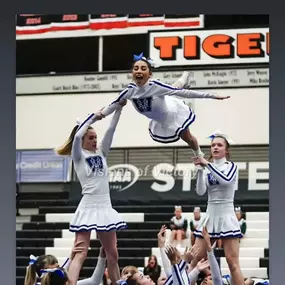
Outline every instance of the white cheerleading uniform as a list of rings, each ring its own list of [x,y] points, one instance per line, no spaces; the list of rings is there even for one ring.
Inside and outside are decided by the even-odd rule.
[[[82,188],[82,194],[83,196],[71,221],[69,229],[71,232],[88,231],[94,230],[99,231],[108,231],[121,229],[128,227],[116,210],[112,206],[110,197],[108,168],[106,158],[110,149],[114,133],[122,110],[120,107],[113,116],[111,124],[105,134],[101,144],[96,151],[88,151],[81,148],[82,138],[91,124],[95,122],[95,114],[91,114],[79,127],[74,139],[72,150],[72,159],[74,163],[74,167]]]
[[[215,96],[208,93],[184,89],[180,89],[163,83],[158,80],[149,80],[142,86],[138,86],[134,83],[130,83],[127,88],[123,90],[115,101],[105,108],[102,112],[103,115],[107,116],[119,107],[116,103],[123,99],[129,99],[137,111],[141,114],[151,119],[149,126],[149,133],[152,139],[155,141],[163,143],[171,143],[179,140],[181,132],[188,128],[195,120],[195,114],[183,101],[172,96],[188,98],[211,98],[215,99]]]
[[[206,167],[206,169],[199,169],[197,173],[197,183],[196,190],[199,195],[203,195],[208,191],[208,202],[207,209],[194,233],[195,237],[202,237],[203,226],[206,226],[209,234],[211,238],[241,238],[242,236],[239,223],[234,210],[234,194],[237,189],[238,177],[238,170],[236,164],[228,161],[224,158],[219,160],[215,160],[214,163],[209,163]]]

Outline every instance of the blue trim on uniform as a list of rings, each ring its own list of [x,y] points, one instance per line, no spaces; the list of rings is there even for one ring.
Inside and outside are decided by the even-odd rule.
[[[177,88],[167,84],[161,82],[156,80],[151,80],[151,82],[153,82],[155,84],[170,90],[183,90],[183,88]]]
[[[213,164],[209,163],[208,166],[210,169],[220,177],[226,181],[229,182],[232,180],[235,175],[237,170],[237,166],[232,162],[230,162],[232,165],[229,171],[226,175],[219,171]]]
[[[69,259],[68,257],[61,267],[63,267],[68,263]]]
[[[75,226],[77,225],[70,225],[69,230],[71,232],[90,231],[94,230],[98,232],[108,232],[114,230],[125,229],[128,227],[126,223],[122,221],[115,224],[110,224],[102,226],[98,226],[97,224],[88,225],[82,224],[84,225]]]
[[[120,101],[123,96],[128,93],[129,89],[127,88],[125,89],[120,93],[118,98],[109,105],[111,105],[116,103]],[[131,88],[133,88],[132,86]]]
[[[172,285],[173,283],[173,278],[172,273],[166,280],[164,284],[165,285]],[[183,260],[181,260],[178,264],[180,270],[181,272],[184,268],[185,269],[187,263]]]
[[[196,117],[196,115],[192,111],[190,107],[189,109],[190,113],[189,116],[182,125],[182,126],[178,128],[173,136],[164,137],[162,136],[154,135],[149,128],[149,132],[152,139],[155,141],[163,143],[170,143],[178,141],[180,138],[180,134],[186,129],[195,121]]]
[[[179,285],[183,285],[183,283],[184,283],[182,278],[181,273],[177,264],[174,264],[173,267],[176,274]]]
[[[240,230],[229,230],[231,231],[222,232],[224,231],[217,233],[209,233],[210,238],[221,238],[219,239],[228,238],[242,238],[243,236]],[[193,233],[195,237],[198,237],[203,238],[203,236],[202,231],[196,230],[195,229],[194,233]]]
[[[95,115],[95,113],[90,114],[87,118],[87,119],[84,120],[82,124],[81,122],[81,124],[76,131],[77,133],[83,126],[83,125]]]
[[[129,83],[128,87],[133,88],[138,86],[134,83]]]

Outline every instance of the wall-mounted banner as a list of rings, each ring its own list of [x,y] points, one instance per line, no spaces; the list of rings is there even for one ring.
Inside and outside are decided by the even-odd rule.
[[[182,163],[174,165],[164,163],[160,163],[154,166],[147,165],[143,168],[139,168],[133,165],[125,164],[116,165],[109,167],[109,174],[110,188],[116,192],[122,192],[127,190],[136,186],[136,183],[142,180],[147,176],[152,175],[153,181],[150,185],[151,189],[156,192],[168,192],[172,190],[178,180],[182,181],[181,188],[181,192],[186,192],[193,191],[192,184],[194,167],[193,163]],[[236,162],[239,171],[246,171],[248,180],[247,191],[269,191],[269,162]]]
[[[65,182],[69,181],[70,171],[70,158],[56,155],[53,150],[25,150],[21,151],[16,151],[16,164],[17,182],[31,183],[52,182]]]
[[[206,201],[208,195],[200,196],[195,192],[196,180],[192,178],[194,168],[194,164],[184,163],[175,165],[160,163],[153,166],[147,166],[143,169],[130,164],[122,164],[109,167],[109,180],[112,202],[126,202],[126,200],[132,203],[148,203],[162,201],[173,204],[173,201],[186,201],[201,200]],[[240,175],[242,172],[248,174],[238,179],[238,188],[235,194],[235,198],[241,200],[250,200],[255,201],[269,198],[269,164],[267,160],[263,162],[237,162]],[[69,199],[71,203],[77,204],[81,198],[81,188],[78,181],[72,183]],[[142,179],[147,175],[149,179]]]
[[[46,94],[81,93],[119,92],[123,90],[132,80],[131,74],[126,73],[108,74],[99,74],[63,76],[25,77],[18,77],[16,80],[16,95]],[[190,71],[191,76],[190,83],[193,89],[225,88],[254,87],[269,87],[269,68],[243,68],[241,69],[227,69],[205,70],[196,70]],[[168,84],[172,84],[182,75],[182,71],[168,71],[164,72],[153,72],[153,78],[159,79]]]
[[[55,15],[33,14],[20,14],[16,16],[16,31],[17,39],[26,38],[58,38],[66,36],[79,36],[125,34],[134,33],[134,29],[137,29],[137,33],[146,33],[151,29],[166,29],[185,28],[189,29],[194,28],[204,28],[204,15],[200,14],[192,15],[184,15],[180,16],[172,15],[140,14],[135,15],[121,14],[122,15],[114,14],[59,14]],[[65,31],[65,35],[61,33]],[[115,33],[114,30],[119,32]]]
[[[152,186],[158,181],[145,180],[137,182],[125,191],[120,191],[113,189],[111,191],[111,199],[114,204],[130,203],[143,204],[167,204],[174,205],[174,201],[187,204],[190,200],[192,204],[194,201],[198,201],[206,204],[207,198],[207,194],[200,196],[195,192],[195,181],[191,181],[191,191],[183,191],[183,181],[177,179],[169,191],[155,191]],[[249,205],[252,201],[255,204],[259,204],[261,200],[268,201],[269,197],[269,191],[264,191],[260,190],[254,191],[248,191],[248,187],[249,181],[246,179],[239,179],[239,190],[235,192],[235,199],[236,203],[244,203],[245,200]],[[82,197],[81,194],[81,187],[79,182],[73,182],[70,189],[69,200],[71,204],[77,205]]]
[[[196,65],[229,64],[256,63],[269,63],[270,41],[269,32],[269,28],[253,28],[249,29],[236,29],[214,30],[203,30],[171,31],[150,31],[149,36],[149,56],[161,66],[173,66]]]

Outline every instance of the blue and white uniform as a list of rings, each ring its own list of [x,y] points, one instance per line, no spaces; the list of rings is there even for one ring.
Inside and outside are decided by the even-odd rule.
[[[81,280],[77,281],[77,285],[100,285],[104,274],[106,261],[106,258],[102,258],[99,254],[97,263],[92,275],[90,278],[88,278]],[[60,267],[66,270],[67,272],[70,264],[70,259],[66,259],[68,260]],[[46,273],[54,271],[58,268],[53,268],[55,269],[47,270],[45,269],[41,270],[42,276],[41,274],[41,279]],[[38,282],[34,285],[39,285],[42,283]]]
[[[226,160],[226,158],[223,158],[208,164],[205,169],[199,169],[197,173],[197,181],[196,190],[199,195],[203,195],[208,191],[208,203],[205,215],[204,215],[193,234],[197,237],[202,237],[203,226],[206,226],[209,234],[211,238],[241,238],[242,236],[239,223],[236,216],[234,208],[234,196],[237,189],[238,177],[238,172],[237,165],[234,163]]]
[[[82,138],[91,124],[95,122],[96,117],[94,113],[88,116],[88,117],[79,127],[74,139],[71,156],[74,163],[74,167],[82,188],[82,194],[83,196],[71,221],[69,229],[71,232],[88,231],[94,230],[99,231],[108,231],[121,229],[128,227],[116,210],[112,206],[110,196],[109,183],[108,168],[106,159],[112,143],[114,133],[121,114],[122,107],[120,106],[115,113],[113,117],[110,125],[104,136],[101,144],[96,151],[90,151],[82,149]]]
[[[155,141],[163,143],[171,143],[179,140],[181,132],[189,127],[195,120],[195,114],[183,101],[172,96],[188,98],[211,98],[215,100],[216,96],[205,92],[200,92],[191,90],[181,89],[163,83],[158,80],[149,80],[142,86],[138,86],[134,83],[130,83],[127,88],[120,93],[117,99],[108,106],[102,111],[103,115],[107,116],[116,110],[119,106],[116,103],[123,99],[127,99],[131,101],[136,110],[141,114],[151,119],[149,126],[149,133],[152,139]]]

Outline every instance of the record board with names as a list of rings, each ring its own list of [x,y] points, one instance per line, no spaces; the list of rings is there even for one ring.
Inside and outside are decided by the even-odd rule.
[[[102,73],[98,74],[70,75],[54,75],[35,77],[18,77],[16,80],[16,95],[59,94],[84,93],[119,92],[126,88],[131,81],[132,83],[132,77],[130,73],[110,73],[106,74]],[[269,85],[269,68],[242,68],[240,69],[228,69],[200,70],[190,71],[190,84],[192,89],[219,89],[223,88],[268,87]],[[153,78],[158,79],[167,84],[172,84],[182,75],[182,71],[162,71],[158,72],[153,72]]]

